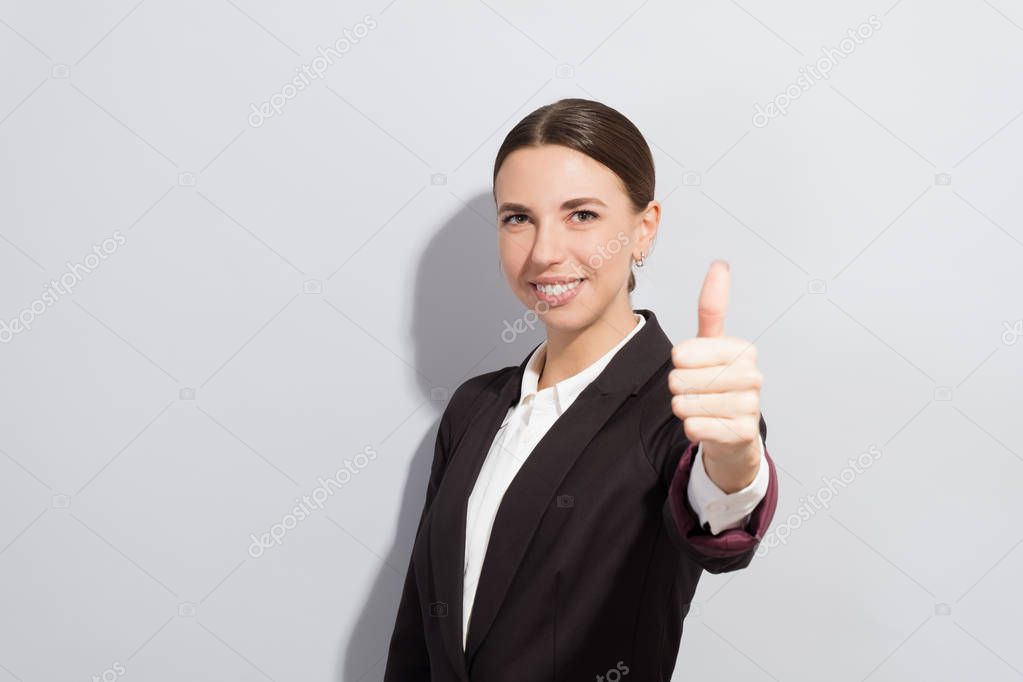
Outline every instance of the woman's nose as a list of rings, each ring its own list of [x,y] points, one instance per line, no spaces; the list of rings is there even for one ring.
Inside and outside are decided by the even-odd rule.
[[[535,263],[543,267],[553,263],[559,263],[565,259],[565,236],[559,226],[549,223],[540,223],[535,232],[535,238],[532,251],[532,257]]]

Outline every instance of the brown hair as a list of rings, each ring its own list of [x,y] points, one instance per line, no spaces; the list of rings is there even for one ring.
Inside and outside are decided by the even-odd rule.
[[[636,212],[643,211],[654,197],[655,172],[652,154],[642,134],[631,121],[615,109],[596,101],[579,98],[566,98],[536,109],[515,125],[505,138],[496,156],[493,173],[494,182],[502,163],[511,152],[524,147],[558,144],[585,154],[607,167],[619,177]],[[628,290],[631,294],[635,287],[635,276],[630,272]]]

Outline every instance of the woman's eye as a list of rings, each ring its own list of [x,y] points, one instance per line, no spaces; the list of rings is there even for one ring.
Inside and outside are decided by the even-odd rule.
[[[514,219],[519,218],[528,218],[523,214],[513,214],[507,216],[502,219],[502,222],[506,224],[517,225],[523,224],[522,223]]]
[[[577,216],[590,216],[584,220],[580,220],[580,222],[589,222],[598,217],[594,212],[587,210],[580,210],[582,211],[577,211],[572,215]]]

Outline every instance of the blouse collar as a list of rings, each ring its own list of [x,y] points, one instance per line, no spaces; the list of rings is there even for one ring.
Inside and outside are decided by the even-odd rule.
[[[603,356],[576,374],[538,392],[537,388],[539,379],[546,357],[547,343],[546,339],[534,350],[527,363],[522,376],[519,405],[535,400],[537,396],[550,395],[556,415],[564,413],[588,384],[592,382],[603,370],[615,355],[644,325],[646,321],[642,314],[634,313],[637,323],[630,332]]]

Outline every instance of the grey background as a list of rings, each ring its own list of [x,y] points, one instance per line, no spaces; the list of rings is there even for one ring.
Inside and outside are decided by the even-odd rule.
[[[505,343],[500,333],[525,313],[499,275],[490,179],[493,157],[507,129],[534,108],[566,96],[592,97],[618,108],[638,125],[654,149],[664,215],[658,242],[639,278],[633,306],[653,309],[675,340],[695,334],[698,286],[713,257],[729,259],[734,279],[726,333],[756,342],[764,375],[763,408],[782,492],[774,525],[788,534],[744,572],[703,576],[678,659],[677,680],[1023,680],[1020,642],[1022,321],[1023,6],[1008,0],[833,2],[353,2],[240,0],[25,2],[0,1],[0,319],[8,323],[40,298],[45,287],[117,231],[126,241],[0,350],[0,680],[379,680],[428,472],[437,422],[450,391],[467,377],[518,362],[542,337],[542,326]],[[249,125],[250,106],[265,101],[368,14],[376,27],[262,126]],[[751,115],[873,14],[881,27],[765,126],[754,125]],[[251,542],[366,447],[376,455],[277,544],[252,557]],[[881,454],[820,509],[808,503],[871,447]]]

